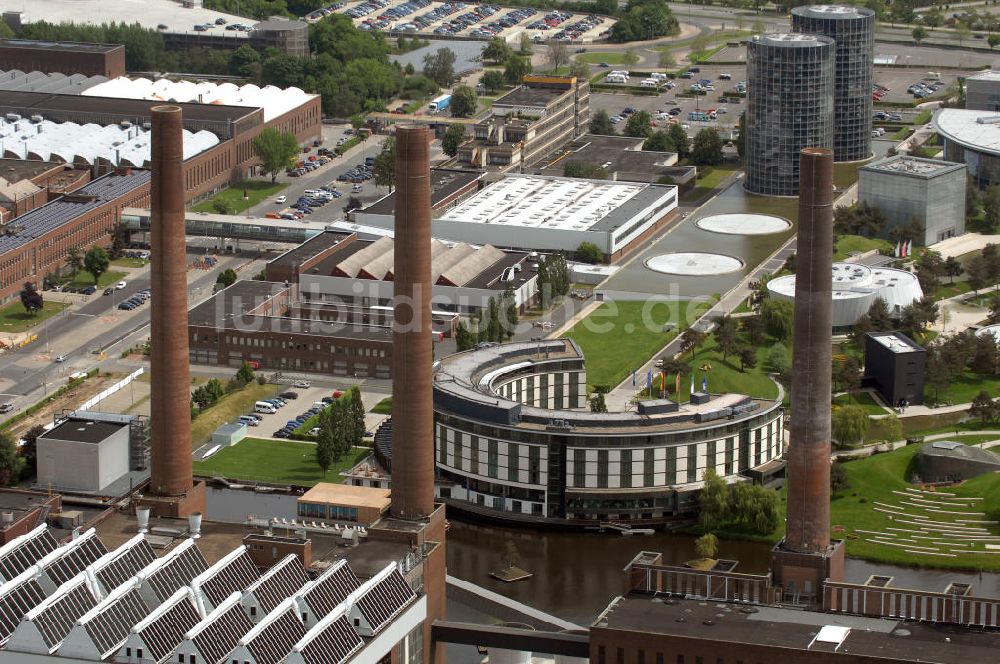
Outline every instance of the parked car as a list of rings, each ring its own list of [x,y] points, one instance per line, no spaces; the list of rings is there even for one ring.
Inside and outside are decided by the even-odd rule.
[[[277,395],[283,399],[289,400],[293,400],[298,398],[298,393],[291,391],[286,391]]]
[[[284,204],[287,200],[287,196],[285,195],[279,195],[275,200],[276,203],[280,204]]]
[[[307,389],[310,387],[310,383],[306,381],[302,380],[298,380],[293,383],[293,387],[301,389]]]
[[[0,413],[7,413],[13,411],[14,407],[13,403],[9,402],[4,403],[0,404]]]
[[[127,282],[123,281],[120,281],[115,284],[114,289],[117,290],[121,290],[127,287]]]
[[[59,355],[53,360],[57,363],[63,363],[66,361],[66,357],[62,355]]]

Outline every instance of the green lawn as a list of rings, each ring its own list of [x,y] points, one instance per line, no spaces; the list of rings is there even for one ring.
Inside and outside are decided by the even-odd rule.
[[[151,261],[144,259],[138,258],[122,257],[111,261],[111,265],[120,268],[141,268],[148,264]]]
[[[39,324],[66,309],[69,305],[65,303],[54,301],[44,301],[42,310],[33,314],[28,314],[19,300],[17,300],[0,310],[0,333],[19,333]]]
[[[604,62],[610,65],[621,65],[625,63],[625,51],[618,52],[614,51],[606,52],[602,51],[600,52],[590,52],[575,55],[575,59],[590,64],[598,64]]]
[[[242,390],[225,395],[216,404],[201,412],[192,423],[192,443],[196,447],[207,441],[218,427],[225,423],[235,421],[239,416],[253,411],[255,402],[265,398],[271,398],[275,393],[275,386],[266,384],[262,386],[255,382],[252,382]]]
[[[739,164],[723,164],[725,165],[714,166],[708,174],[696,180],[695,187],[682,196],[681,200],[687,202],[700,200],[708,195],[719,186],[727,178],[735,171],[739,169]]]
[[[214,206],[216,201],[221,201],[228,205],[232,214],[241,212],[276,194],[285,188],[287,184],[278,182],[273,184],[268,180],[253,180],[240,182],[221,192],[214,197],[193,207],[193,211],[213,213],[218,212]],[[244,192],[248,198],[244,201]]]
[[[770,369],[766,364],[767,354],[776,341],[768,340],[760,344],[757,350],[758,361],[756,367],[741,372],[738,358],[731,355],[724,359],[714,340],[710,338],[688,362],[696,378],[696,389],[701,389],[702,379],[706,372],[701,369],[707,364],[711,367],[707,372],[707,381],[708,390],[713,393],[738,393],[762,398],[775,399],[778,395],[778,388],[767,374]],[[681,401],[685,401],[689,398],[690,376],[686,386],[681,380]]]
[[[63,285],[75,288],[81,288],[96,285],[97,288],[105,288],[121,280],[126,276],[126,272],[116,271],[110,271],[103,273],[95,284],[93,277],[90,273],[81,270],[71,280],[64,283]]]
[[[934,388],[925,385],[924,393],[926,402],[930,404],[937,403],[949,403],[953,404],[970,403],[980,391],[984,390],[994,397],[1000,392],[1000,377],[978,374],[965,370],[954,379],[946,388],[942,389],[936,394]]]
[[[931,121],[932,115],[932,110],[921,110],[915,117],[912,124],[918,125],[922,125],[926,124]]]
[[[376,414],[383,414],[390,415],[392,411],[392,396],[384,398],[368,411]]]
[[[250,480],[304,486],[311,486],[322,481],[340,483],[339,473],[355,465],[371,453],[371,449],[357,447],[324,474],[315,461],[315,445],[310,443],[271,440],[255,438],[246,438],[234,446],[221,450],[207,460],[193,462],[194,474],[204,477],[223,477],[235,480]]]
[[[894,523],[887,514],[874,510],[875,502],[898,505],[902,497],[892,494],[893,490],[902,491],[911,486],[907,480],[913,471],[912,464],[921,445],[910,445],[893,452],[876,455],[867,459],[845,462],[843,466],[849,480],[849,487],[835,493],[831,502],[831,521],[834,526],[841,526],[847,535],[847,555],[888,563],[930,565],[941,567],[1000,570],[1000,560],[992,556],[969,554],[960,554],[952,558],[906,553],[904,548],[866,541],[871,535],[856,532],[859,529],[885,533],[889,527],[910,527],[905,524]],[[983,497],[974,510],[986,512],[1000,507],[1000,474],[987,474],[943,490],[961,497]],[[979,442],[969,438],[958,438],[964,442]],[[981,543],[976,549],[983,551]],[[948,517],[936,517],[943,521]],[[835,532],[835,536],[844,536]]]
[[[911,127],[903,127],[897,131],[891,136],[892,140],[901,141],[908,137],[913,130]]]
[[[579,344],[586,358],[588,385],[616,385],[655,354],[707,308],[708,303],[684,300],[671,302],[615,301],[604,302],[586,318],[575,325],[565,336],[574,340]],[[664,329],[667,323],[672,324],[672,329]]]
[[[833,398],[833,403],[839,406],[854,405],[862,407],[867,414],[874,415],[884,415],[887,411],[883,407],[878,404],[869,392],[855,392],[857,393],[840,395]]]
[[[892,251],[892,245],[886,240],[865,237],[853,235],[840,236],[835,246],[834,261],[841,261],[855,253],[862,253],[873,250]]]
[[[933,299],[937,300],[949,298],[966,293],[971,292],[972,289],[967,280],[962,280],[950,283],[944,283],[940,285],[933,291],[932,295]]]

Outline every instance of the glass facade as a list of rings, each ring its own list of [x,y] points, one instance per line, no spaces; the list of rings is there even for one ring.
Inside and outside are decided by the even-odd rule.
[[[806,147],[833,148],[834,73],[835,45],[833,40],[825,36],[798,34],[769,34],[753,36],[749,41],[747,49],[748,89],[745,123],[746,135],[745,147],[746,189],[753,193],[778,196],[796,196],[799,192],[799,152]]]
[[[792,10],[792,31],[798,33],[828,36],[836,42],[834,77],[834,134],[833,141],[834,159],[838,162],[865,160],[871,156],[872,100],[875,14],[872,10],[862,7],[834,5],[798,6]]]

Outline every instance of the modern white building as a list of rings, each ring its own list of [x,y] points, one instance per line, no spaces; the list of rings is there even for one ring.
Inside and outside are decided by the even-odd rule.
[[[898,317],[903,309],[924,296],[916,275],[906,271],[892,268],[874,268],[854,263],[836,262],[832,264],[833,278],[833,293],[832,320],[834,330],[844,330],[854,325],[861,316],[868,312],[876,298],[882,298],[886,303],[890,316]],[[772,298],[794,301],[795,275],[787,275],[770,280],[766,285]]]
[[[965,233],[965,192],[967,181],[966,170],[964,164],[906,156],[894,156],[863,166],[859,171],[858,202],[877,208],[885,214],[888,224],[880,231],[884,235],[893,228],[916,221],[922,229],[922,236],[907,239],[926,246]]]
[[[965,164],[969,174],[976,182],[979,187],[984,188],[1000,183],[1000,113],[988,111],[947,108],[936,112],[933,121],[934,128],[944,142],[944,156],[946,160]]]
[[[547,251],[575,251],[583,241],[593,243],[612,261],[624,256],[669,222],[678,206],[677,186],[530,175],[507,175],[432,220],[432,235],[437,238],[479,245]],[[392,229],[393,216],[360,214],[355,217],[358,223]]]
[[[73,417],[61,423],[37,438],[37,463],[39,484],[61,490],[93,492],[99,492],[129,472],[129,461],[130,426],[126,423]]]

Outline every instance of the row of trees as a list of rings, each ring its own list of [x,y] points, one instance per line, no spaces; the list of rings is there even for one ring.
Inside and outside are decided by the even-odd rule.
[[[704,484],[699,497],[699,523],[702,530],[708,532],[722,528],[739,531],[750,534],[763,535],[771,534],[779,525],[780,517],[777,495],[774,491],[758,485],[742,482],[729,485],[711,469],[705,471]]]
[[[685,129],[678,124],[671,124],[664,129],[655,130],[651,115],[646,111],[638,111],[630,115],[624,126],[623,135],[638,138],[646,138],[641,149],[647,151],[676,152],[680,159],[689,159],[692,163],[703,166],[720,164],[723,159],[723,142],[717,131],[711,128],[703,128],[695,136],[693,140],[689,138]],[[606,110],[600,110],[592,115],[589,129],[591,133],[599,135],[613,135],[617,133]]]
[[[233,377],[224,385],[220,379],[213,378],[194,390],[191,397],[191,415],[194,420],[201,412],[217,403],[227,394],[241,390],[256,379],[263,381],[263,375],[258,379],[252,367],[245,360]]]
[[[365,433],[365,410],[360,391],[357,386],[352,386],[328,406],[320,411],[318,418],[319,432],[315,449],[316,461],[325,474],[331,467],[349,453],[351,448],[361,443]]]
[[[508,288],[499,296],[490,298],[487,305],[476,319],[468,326],[461,322],[456,333],[456,343],[458,351],[468,350],[483,342],[502,342],[512,337],[518,321],[518,317],[515,293],[512,288]]]

